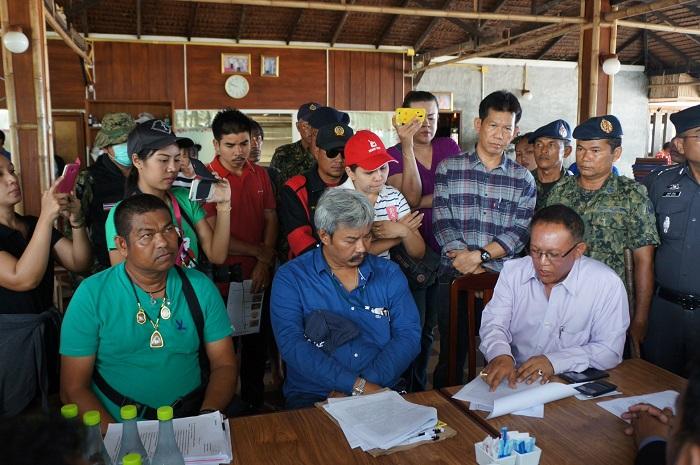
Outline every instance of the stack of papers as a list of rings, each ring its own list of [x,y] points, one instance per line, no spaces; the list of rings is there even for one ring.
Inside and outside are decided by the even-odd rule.
[[[373,394],[353,397],[339,398],[331,398],[323,407],[337,422],[342,430],[351,448],[359,447],[364,451],[380,449],[385,450],[422,441],[430,438],[437,423],[437,412],[436,408],[414,404],[407,401],[395,391],[384,391]]]
[[[229,425],[220,412],[214,412],[204,415],[174,419],[173,425],[177,443],[188,465],[217,465],[223,463],[230,463],[233,459]],[[158,420],[138,421],[139,434],[149,457],[153,456],[157,444]],[[121,441],[122,429],[122,424],[110,424],[104,439],[105,446],[112,460],[116,464],[116,458]]]
[[[477,377],[457,392],[452,398],[460,400],[470,402],[470,409],[490,412],[489,419],[508,414],[525,415],[540,418],[544,418],[544,404],[571,396],[579,393],[574,388],[584,383],[566,385],[561,383],[553,382],[541,385],[538,380],[531,384],[518,383],[514,389],[509,387],[506,379],[492,393],[489,386],[481,377]]]
[[[661,392],[636,396],[626,397],[597,403],[597,405],[609,412],[619,417],[629,409],[629,407],[638,403],[647,403],[660,409],[669,408],[675,413],[675,405],[679,393],[671,390]]]

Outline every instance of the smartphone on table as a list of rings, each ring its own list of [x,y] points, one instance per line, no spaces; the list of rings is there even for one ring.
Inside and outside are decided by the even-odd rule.
[[[398,125],[403,125],[411,123],[416,117],[422,124],[424,122],[426,115],[426,110],[422,108],[397,108],[395,111],[396,121]]]
[[[56,188],[57,193],[70,193],[74,189],[80,169],[80,159],[77,157],[75,162],[66,164],[62,174],[63,178]]]
[[[578,383],[582,382],[593,381],[604,378],[610,376],[606,371],[600,370],[593,368],[589,368],[584,371],[579,373],[574,371],[564,372],[557,375],[559,377],[570,383]]]
[[[604,394],[611,392],[617,389],[617,386],[611,383],[604,381],[595,381],[575,387],[576,390],[589,397],[597,397]]]

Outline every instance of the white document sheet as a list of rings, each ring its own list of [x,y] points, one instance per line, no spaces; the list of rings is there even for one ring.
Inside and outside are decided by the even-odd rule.
[[[213,413],[192,417],[173,419],[173,425],[177,444],[185,458],[185,462],[189,465],[229,463],[233,457],[229,431],[227,422],[218,411]],[[157,444],[158,424],[157,420],[138,421],[139,435],[149,456],[153,455]],[[103,440],[106,448],[114,464],[120,446],[122,431],[122,424],[110,424]]]
[[[630,406],[642,402],[650,404],[660,409],[667,408],[671,408],[675,415],[675,405],[679,393],[672,390],[669,390],[660,392],[641,395],[638,396],[626,397],[600,402],[597,405],[609,412],[619,417],[628,410]]]
[[[227,312],[234,330],[233,337],[237,336],[258,333],[260,329],[260,325],[264,293],[252,294],[251,290],[252,286],[252,280],[246,280],[242,282],[231,282],[227,299]]]
[[[457,392],[453,398],[477,404],[484,410],[490,412],[489,419],[508,414],[516,414],[520,411],[526,411],[522,414],[542,418],[544,414],[543,409],[544,404],[574,395],[578,392],[573,388],[583,383],[566,385],[561,383],[551,382],[543,385],[536,381],[532,384],[518,383],[515,389],[511,389],[506,379],[499,385],[495,391],[491,392],[489,386],[481,377],[477,377]],[[538,409],[541,404],[542,410]]]
[[[407,401],[394,391],[385,391],[374,394],[354,397],[344,401],[329,402],[324,407],[338,422],[352,448],[360,447],[365,451],[375,449],[389,449],[411,439],[420,433],[434,427],[437,422],[437,412],[435,408],[414,404]]]

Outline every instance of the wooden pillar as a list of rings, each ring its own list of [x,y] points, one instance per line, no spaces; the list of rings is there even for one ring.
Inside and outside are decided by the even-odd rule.
[[[612,103],[612,87],[609,83],[609,77],[603,73],[600,61],[600,56],[609,54],[611,43],[611,31],[609,27],[601,27],[601,15],[611,11],[610,0],[585,0],[583,8],[586,19],[591,23],[592,27],[581,32],[581,47],[579,57],[579,86],[580,90],[579,99],[579,123],[591,117],[606,114],[609,102]]]
[[[2,54],[10,127],[10,137],[12,141],[12,155],[15,168],[19,175],[23,194],[23,210],[25,214],[39,215],[41,208],[41,193],[48,188],[53,178],[53,148],[51,142],[49,81],[48,76],[48,63],[43,0],[0,0],[0,19],[3,33],[11,26],[20,26],[29,40],[29,49],[22,54],[15,54],[2,47]]]

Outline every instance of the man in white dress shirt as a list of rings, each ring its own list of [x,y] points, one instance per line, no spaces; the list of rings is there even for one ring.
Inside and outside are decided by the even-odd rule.
[[[552,375],[568,371],[580,372],[590,367],[601,369],[611,369],[621,362],[629,317],[628,302],[624,284],[613,270],[601,262],[584,256],[586,245],[583,241],[584,225],[577,212],[563,205],[553,205],[538,211],[531,221],[530,255],[526,257],[507,261],[496,284],[493,297],[484,310],[480,330],[480,349],[488,363],[481,375],[493,390],[506,378],[512,388],[516,382],[548,382]]]

